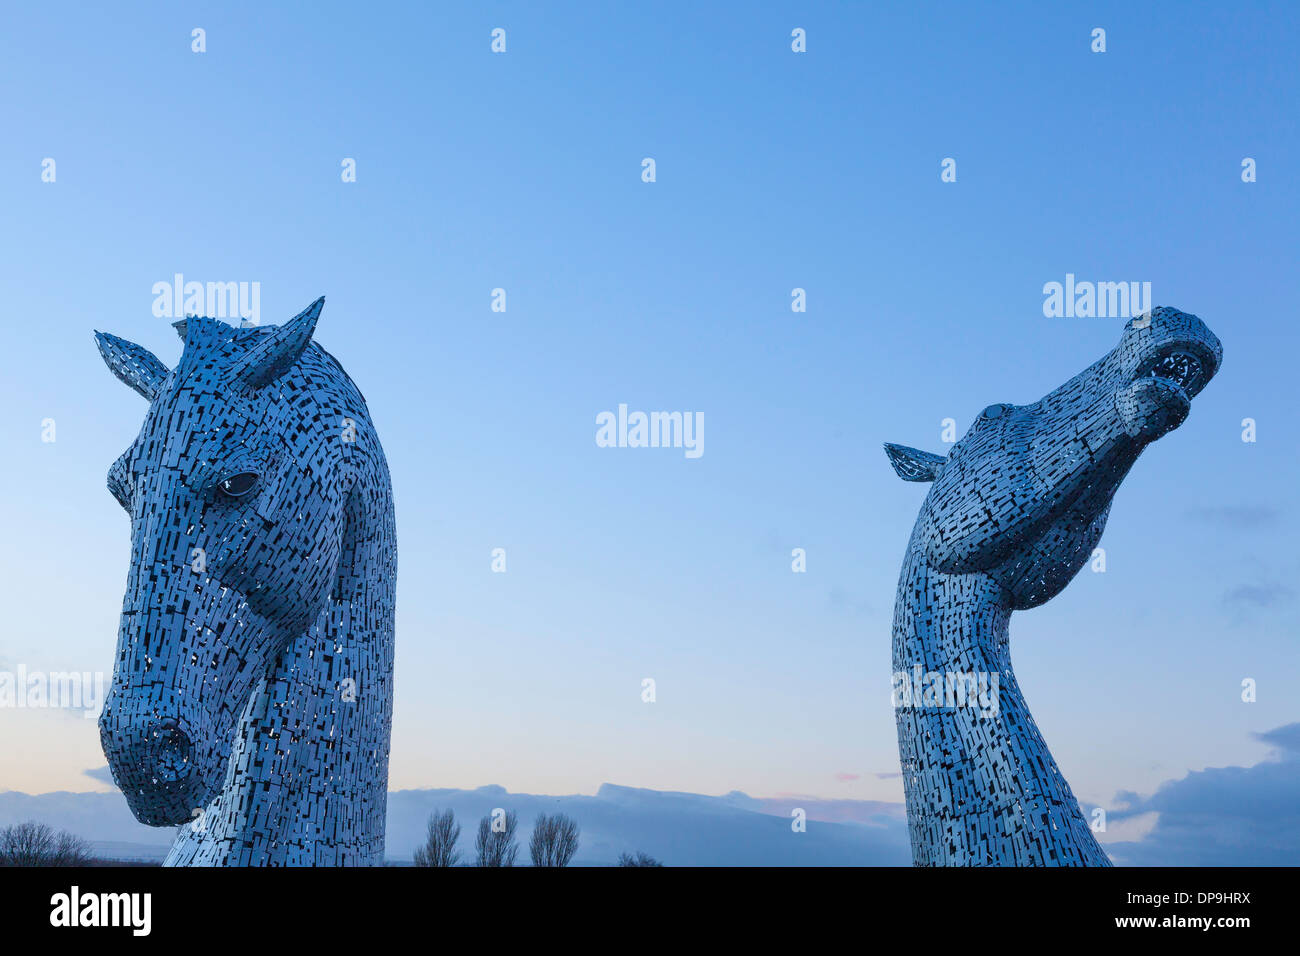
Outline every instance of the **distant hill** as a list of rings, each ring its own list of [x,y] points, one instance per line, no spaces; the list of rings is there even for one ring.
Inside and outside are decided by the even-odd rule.
[[[721,796],[630,788],[605,783],[594,796],[513,794],[496,785],[471,790],[449,789],[406,790],[389,793],[387,828],[387,857],[396,864],[409,862],[416,846],[422,841],[428,814],[438,808],[452,808],[462,826],[460,849],[471,857],[477,820],[498,807],[516,811],[520,818],[521,861],[527,863],[527,838],[538,812],[564,812],[578,821],[583,833],[575,865],[611,865],[622,852],[644,851],[670,866],[737,866],[770,865],[816,866],[909,865],[910,856],[903,804],[870,801],[754,798],[737,791]],[[145,827],[133,820],[120,793],[60,792],[36,795],[0,790],[0,826],[32,818],[87,838],[101,857],[125,860],[160,861],[171,843],[174,829]],[[793,832],[791,810],[802,807],[807,817],[806,832]]]

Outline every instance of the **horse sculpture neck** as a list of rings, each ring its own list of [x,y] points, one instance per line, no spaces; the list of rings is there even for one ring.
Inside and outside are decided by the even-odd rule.
[[[215,799],[188,825],[181,828],[164,866],[313,865],[383,865],[393,692],[394,598],[393,508],[386,470],[378,477],[385,484],[373,492],[376,509],[356,508],[344,554],[350,564],[317,620],[278,656],[269,674],[258,682],[238,724],[224,785]],[[354,492],[354,504],[371,495],[361,488]]]
[[[370,443],[352,438],[346,445],[354,476],[344,509],[343,532],[333,587],[315,621],[281,651],[268,672],[255,686],[239,720],[222,790],[191,824],[182,828],[165,865],[383,865],[393,691],[395,535],[391,482],[383,456]],[[334,390],[356,390],[323,350],[321,368],[342,376]],[[358,417],[364,430],[374,433],[362,406]]]
[[[892,638],[896,721],[914,865],[1109,865],[1033,720],[1014,675],[1009,654],[1009,624],[1012,610],[1000,585],[981,574],[949,575],[931,568],[913,540],[900,575]]]

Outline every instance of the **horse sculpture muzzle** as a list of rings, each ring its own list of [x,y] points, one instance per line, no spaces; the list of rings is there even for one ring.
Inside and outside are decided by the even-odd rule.
[[[132,581],[125,596],[118,641],[121,654],[99,724],[102,745],[115,779],[138,821],[151,825],[172,825],[190,822],[196,811],[206,806],[221,786],[226,774],[231,740],[244,703],[261,672],[246,662],[273,660],[277,649],[268,646],[274,630],[233,589],[187,583],[196,576],[190,567],[154,567],[149,568],[154,580]],[[197,693],[177,693],[174,669],[202,666],[211,674]]]
[[[1131,384],[1117,393],[1116,404],[1129,436],[1146,442],[1152,441],[1181,424],[1190,411],[1192,400],[1216,373],[1222,361],[1222,346],[1218,339],[1198,317],[1164,307],[1144,320],[1137,320],[1128,327],[1117,351],[1122,372],[1131,378]]]

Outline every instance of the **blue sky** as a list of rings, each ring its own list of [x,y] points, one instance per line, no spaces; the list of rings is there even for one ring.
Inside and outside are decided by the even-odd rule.
[[[1033,714],[1078,797],[1097,806],[1209,767],[1256,764],[1270,752],[1261,734],[1296,720],[1295,377],[1297,9],[1292,5],[1091,4],[1076,11],[1032,5],[718,4],[514,4],[281,7],[239,4],[82,9],[50,3],[11,10],[0,48],[5,134],[0,154],[0,316],[7,338],[1,427],[15,490],[0,500],[4,666],[110,671],[128,549],[128,521],[103,487],[106,468],[137,434],[146,407],[102,367],[90,330],[107,329],[176,362],[181,342],[152,308],[156,281],[259,281],[262,322],[280,322],[326,294],[318,336],[365,392],[394,473],[400,555],[393,788],[497,785],[535,793],[594,793],[601,783],[714,793],[901,800],[889,686],[889,630],[899,563],[924,490],[895,478],[880,447],[889,440],[942,452],[941,420],[956,419],[959,435],[988,403],[1034,401],[1116,345],[1121,320],[1042,316],[1044,282],[1151,281],[1155,302],[1199,314],[1224,342],[1225,364],[1182,428],[1148,450],[1118,493],[1105,538],[1107,573],[1084,572],[1059,599],[1012,619],[1013,657]],[[0,789],[103,789],[82,771],[103,764],[94,722],[58,712],[0,711]],[[594,416],[619,406],[703,412],[706,453],[597,448]],[[808,573],[790,572],[793,547],[807,549]],[[807,30],[808,53],[790,52],[792,28]],[[492,28],[507,30],[507,53],[489,51]],[[1090,52],[1092,28],[1107,29],[1107,52]],[[1242,679],[1258,680],[1258,702],[1240,701]],[[1242,158],[1257,160],[1258,182],[1241,182]],[[192,28],[206,29],[207,53],[191,53]],[[495,547],[507,549],[507,574],[490,572]],[[957,160],[957,182],[939,181],[944,157]],[[357,182],[340,182],[342,159],[356,159]],[[807,289],[807,312],[790,311],[794,287]],[[492,289],[507,290],[507,312],[490,311]],[[641,182],[642,158],[655,158],[657,182]],[[657,703],[641,702],[644,677],[656,679]],[[1257,420],[1258,442],[1240,440],[1245,417]],[[41,442],[42,419],[57,421],[57,441]],[[57,161],[55,183],[40,181],[44,158]]]

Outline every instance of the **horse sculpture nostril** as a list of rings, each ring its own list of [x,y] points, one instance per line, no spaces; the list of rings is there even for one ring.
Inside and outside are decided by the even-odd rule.
[[[179,727],[176,721],[171,719],[164,719],[150,733],[150,744],[153,751],[155,764],[154,775],[160,783],[173,783],[178,782],[188,776],[192,768],[193,746],[189,738]]]

